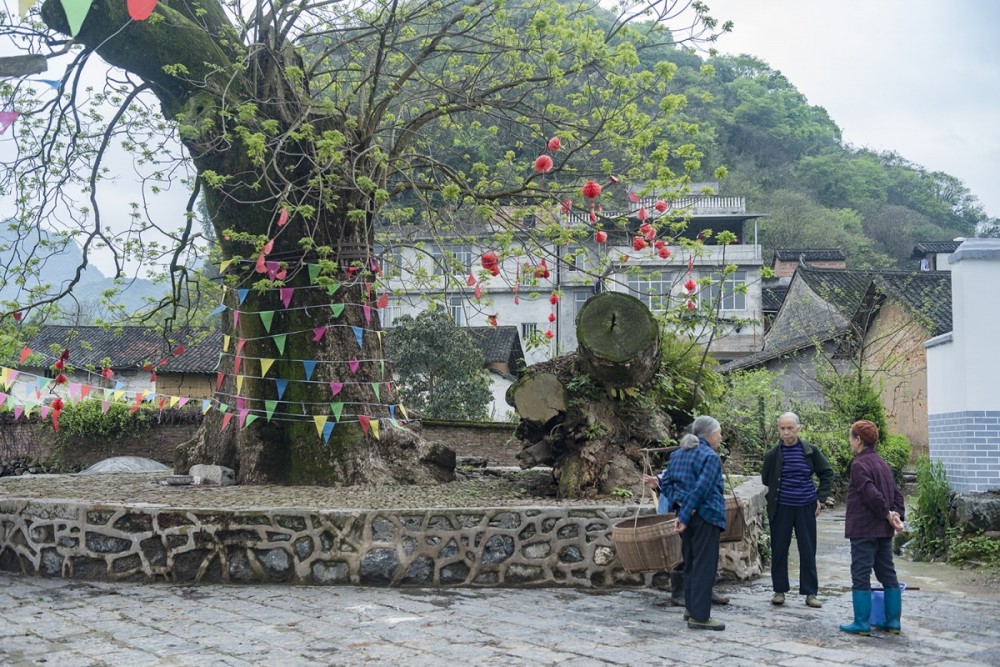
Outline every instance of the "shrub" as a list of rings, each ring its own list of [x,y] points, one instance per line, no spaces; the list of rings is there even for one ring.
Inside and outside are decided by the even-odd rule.
[[[917,478],[915,503],[909,514],[910,531],[914,536],[910,544],[914,558],[918,560],[932,560],[946,557],[948,551],[950,522],[949,509],[951,494],[943,466],[940,462],[932,463],[927,456],[922,456],[917,462]]]
[[[111,402],[106,412],[102,408],[102,402],[91,400],[69,405],[62,411],[59,422],[60,428],[58,440],[77,437],[98,437],[111,439],[129,435],[134,435],[153,426],[157,420],[158,410],[150,406],[144,406],[133,412],[130,405],[120,402]]]
[[[1000,567],[1000,539],[990,537],[980,533],[972,536],[954,535],[949,544],[949,560],[954,562],[973,561],[992,567]]]
[[[834,497],[843,497],[849,480],[849,470],[853,455],[848,442],[846,428],[835,432],[827,430],[817,430],[804,426],[800,434],[801,439],[817,446],[827,459],[834,471],[833,492]]]
[[[911,453],[911,446],[907,437],[901,434],[889,434],[882,438],[881,442],[877,445],[876,450],[889,466],[892,470],[896,484],[901,487],[903,471],[906,466],[909,462]]]
[[[765,369],[746,371],[738,371],[728,374],[725,379],[725,389],[720,396],[706,405],[706,412],[719,420],[724,432],[726,444],[735,459],[742,461],[744,471],[759,470],[765,451],[778,442],[777,420],[782,411],[782,394],[779,388],[778,375]]]

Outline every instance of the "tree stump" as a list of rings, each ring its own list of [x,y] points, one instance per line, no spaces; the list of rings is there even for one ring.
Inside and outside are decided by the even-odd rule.
[[[606,293],[590,299],[577,317],[579,351],[531,367],[523,378],[508,391],[507,400],[521,417],[516,433],[523,446],[518,458],[522,467],[552,465],[561,498],[584,498],[607,494],[621,486],[641,494],[641,448],[659,446],[669,435],[670,418],[655,407],[655,401],[646,400],[659,367],[659,327],[644,303],[626,294]]]

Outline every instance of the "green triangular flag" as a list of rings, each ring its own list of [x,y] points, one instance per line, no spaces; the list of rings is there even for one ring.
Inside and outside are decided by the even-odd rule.
[[[371,383],[376,399],[376,400],[380,400],[380,387],[379,383]]]
[[[251,424],[259,417],[255,415],[250,414],[252,415],[247,415],[244,422],[244,428],[248,427]]]
[[[342,302],[338,304],[330,304],[330,307],[333,314],[334,318],[339,318],[342,313],[343,313],[345,306]]]
[[[317,264],[308,264],[308,272],[310,280],[310,284],[315,284],[320,272],[320,266]]]
[[[331,410],[334,416],[336,421],[339,422],[341,418],[342,410],[343,412],[344,402],[338,402],[336,403],[331,403]]]
[[[92,4],[92,0],[61,0],[70,30],[71,36],[76,37],[87,15]]]
[[[270,422],[270,421],[277,406],[277,400],[265,400],[266,421]]]
[[[385,363],[384,359],[380,360],[381,372],[381,376],[384,380],[385,376]]]
[[[280,356],[284,354],[285,345],[287,334],[280,334],[273,336],[273,338]]]
[[[327,287],[329,297],[333,295],[338,291],[342,284],[334,282]]]
[[[219,403],[219,409],[220,413],[225,413],[228,409],[228,405],[223,403]]]
[[[259,313],[260,318],[267,332],[269,333],[271,328],[272,323],[274,314],[274,311],[264,311]]]

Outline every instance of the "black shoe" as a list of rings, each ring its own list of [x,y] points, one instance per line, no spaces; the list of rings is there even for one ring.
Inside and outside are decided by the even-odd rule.
[[[690,629],[699,629],[719,631],[725,630],[725,624],[714,619],[709,619],[705,621],[698,621],[692,618],[688,620],[687,624]]]

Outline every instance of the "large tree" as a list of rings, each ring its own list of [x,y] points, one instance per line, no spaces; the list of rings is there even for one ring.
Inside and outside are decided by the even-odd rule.
[[[390,0],[280,3],[195,0],[160,2],[147,20],[131,20],[125,0],[94,0],[74,39],[60,0],[45,0],[36,16],[42,23],[3,29],[30,52],[69,51],[72,56],[56,102],[34,103],[27,85],[11,89],[10,96],[30,110],[20,122],[19,155],[3,171],[2,188],[17,193],[19,230],[70,219],[86,263],[98,246],[109,245],[121,274],[138,252],[145,263],[166,257],[174,289],[170,307],[198,292],[184,252],[198,236],[194,212],[202,195],[226,267],[222,324],[229,343],[222,356],[216,404],[230,411],[209,410],[199,435],[179,453],[178,467],[202,461],[235,467],[242,482],[350,483],[434,477],[435,469],[424,442],[395,424],[398,417],[379,336],[376,227],[393,223],[430,230],[444,220],[469,219],[514,226],[503,212],[561,201],[586,178],[606,178],[611,165],[631,178],[664,187],[675,183],[690,154],[659,142],[677,102],[668,95],[673,66],[641,67],[639,51],[711,36],[716,27],[701,4],[668,0],[627,1],[605,10],[596,3],[546,0]],[[138,162],[156,166],[151,177],[165,184],[179,180],[171,139],[183,148],[176,157],[193,166],[188,220],[159,246],[140,243],[156,208],[145,201],[132,207],[129,232],[110,229],[99,203],[109,146],[120,141]],[[545,180],[530,167],[548,137],[559,134],[565,146]],[[112,67],[105,88],[86,89],[78,76],[84,64],[96,58]],[[10,308],[19,313],[71,290],[72,280],[51,296]],[[84,205],[66,200],[76,186],[90,196]],[[512,145],[496,147],[489,137],[506,136]],[[332,415],[330,419],[321,438],[317,417]],[[454,149],[431,138],[455,136]],[[273,378],[290,379],[278,393]],[[83,104],[87,96],[99,104],[88,111]]]

